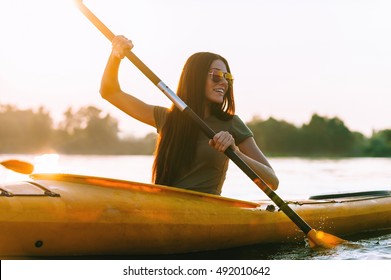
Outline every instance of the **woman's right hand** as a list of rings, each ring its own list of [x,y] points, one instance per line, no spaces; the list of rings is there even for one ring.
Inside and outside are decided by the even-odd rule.
[[[126,37],[122,35],[118,35],[117,37],[116,35],[112,41],[112,55],[120,59],[123,59],[128,51],[130,51],[134,46],[131,40],[127,39]]]

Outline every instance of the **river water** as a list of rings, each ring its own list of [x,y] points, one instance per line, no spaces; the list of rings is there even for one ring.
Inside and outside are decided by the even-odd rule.
[[[305,198],[317,194],[341,192],[387,190],[391,190],[391,158],[364,158],[320,159],[292,158],[269,158],[270,162],[275,170],[280,180],[280,185],[277,193],[282,199]],[[173,259],[232,259],[273,260],[346,260],[350,259],[363,260],[380,260],[391,259],[391,231],[362,236],[355,236],[350,239],[356,246],[340,246],[332,250],[312,250],[302,245],[254,246],[221,251],[178,256],[169,256],[164,258]],[[35,173],[48,172],[70,173],[114,178],[149,183],[153,156],[75,156],[51,154],[45,155],[0,155],[0,160],[17,159],[28,161],[35,165]],[[231,162],[222,195],[228,197],[247,200],[267,199],[266,195],[254,185],[252,181],[238,168]],[[22,175],[0,168],[0,182],[8,181],[27,180],[26,175]]]

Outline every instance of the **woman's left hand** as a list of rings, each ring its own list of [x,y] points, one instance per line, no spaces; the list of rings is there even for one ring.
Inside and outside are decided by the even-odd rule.
[[[213,138],[209,141],[209,145],[210,145],[218,151],[220,152],[224,152],[228,147],[232,146],[233,149],[236,149],[235,141],[233,137],[229,132],[225,131],[221,131],[217,133],[216,133]]]

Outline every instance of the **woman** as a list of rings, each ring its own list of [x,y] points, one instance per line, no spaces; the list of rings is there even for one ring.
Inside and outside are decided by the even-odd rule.
[[[177,91],[177,95],[217,133],[210,141],[199,129],[196,125],[173,105],[170,109],[147,104],[121,90],[118,80],[118,74],[120,63],[126,52],[133,48],[132,42],[123,36],[116,36],[112,42],[112,51],[109,58],[102,79],[100,92],[103,98],[132,117],[156,128],[159,135],[153,169],[153,181],[157,184],[166,185],[213,194],[220,194],[228,166],[228,159],[223,153],[228,147],[232,147],[241,159],[247,163],[273,190],[277,189],[279,182],[272,168],[263,154],[254,141],[253,134],[243,122],[235,114],[232,79],[228,63],[224,58],[218,55],[206,52],[193,54],[185,64],[180,79]]]

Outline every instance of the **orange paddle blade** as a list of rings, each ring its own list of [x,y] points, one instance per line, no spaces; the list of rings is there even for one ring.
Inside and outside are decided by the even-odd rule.
[[[0,162],[1,166],[2,165],[6,168],[14,171],[19,173],[26,174],[30,174],[33,172],[34,168],[35,167],[31,164],[30,163],[18,160],[8,160]]]
[[[310,247],[312,248],[319,247],[327,248],[328,249],[336,247],[336,246],[341,244],[347,242],[347,241],[331,234],[326,233],[322,231],[317,231],[313,229],[311,229],[311,230],[307,235]]]

